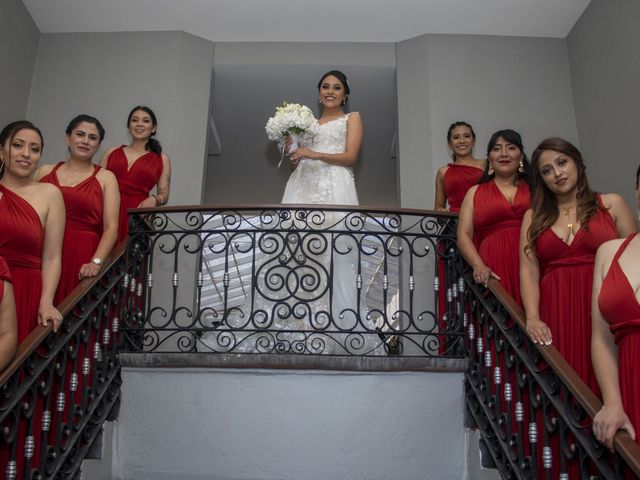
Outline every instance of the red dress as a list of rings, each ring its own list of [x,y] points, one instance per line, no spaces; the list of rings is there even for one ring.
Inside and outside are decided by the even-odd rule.
[[[602,206],[599,199],[600,207],[589,221],[587,226],[580,228],[569,246],[549,228],[538,237],[535,248],[540,267],[540,304],[539,309],[540,319],[551,329],[554,346],[590,388],[599,396],[599,390],[591,362],[590,348],[591,344],[591,301],[595,255],[599,246],[606,241],[617,238],[616,228],[612,218]]]
[[[459,212],[461,205],[466,193],[470,188],[478,183],[483,174],[483,170],[472,166],[464,165],[453,163],[449,163],[446,171],[443,177],[443,184],[445,193],[449,206],[450,212]]]
[[[11,279],[10,272],[5,260],[0,256],[0,301],[2,300],[4,293],[4,283],[7,282],[11,283]]]
[[[62,193],[66,210],[66,220],[64,238],[62,250],[62,271],[55,297],[55,305],[59,304],[79,283],[78,274],[81,266],[91,261],[102,235],[103,205],[103,196],[100,184],[96,177],[100,167],[96,165],[92,175],[77,185],[72,187],[60,185],[57,175],[57,171],[64,162],[59,162],[50,173],[42,178],[41,182],[50,183],[58,187]]]
[[[636,234],[632,234],[625,240],[616,253],[609,269],[603,281],[598,299],[598,304],[602,314],[608,320],[618,348],[619,384],[624,409],[636,431],[636,442],[640,443],[640,387],[640,380],[637,369],[640,362],[640,304],[633,289],[619,264],[619,258]]]
[[[472,186],[477,184],[484,171],[475,167],[453,163],[449,163],[446,171],[443,177],[443,185],[450,211],[455,213],[459,212],[463,199],[467,192]],[[439,329],[445,332],[448,316],[453,314],[454,310],[453,305],[447,306],[447,297],[446,284],[452,282],[447,282],[447,272],[445,261],[440,257],[438,263],[438,273],[440,290],[438,294],[438,307]],[[439,353],[442,354],[446,352],[446,337],[442,336],[439,340]],[[445,253],[446,247],[445,242],[440,242],[438,250],[441,255]]]
[[[128,235],[128,219],[127,210],[131,208],[137,208],[140,203],[148,197],[150,192],[156,185],[163,171],[162,156],[152,152],[148,152],[136,159],[129,170],[128,164],[123,145],[112,152],[107,160],[107,168],[114,173],[118,182],[121,197],[119,219],[118,242]]]
[[[530,207],[530,191],[526,182],[519,182],[513,203],[509,203],[493,180],[478,186],[474,196],[474,212],[473,216],[474,242],[480,256],[486,265],[501,278],[500,282],[507,292],[521,305],[521,299],[519,281],[519,246],[520,228],[524,214]]]
[[[37,314],[42,290],[41,260],[44,241],[44,230],[39,215],[29,203],[17,194],[0,184],[0,226],[0,256],[4,257],[11,273],[17,314],[18,342],[24,340],[31,331],[37,326],[38,320]]]

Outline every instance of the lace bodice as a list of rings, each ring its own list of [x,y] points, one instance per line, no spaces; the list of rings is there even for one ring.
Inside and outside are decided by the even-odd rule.
[[[301,159],[297,168],[291,175],[287,184],[281,203],[290,204],[317,204],[358,205],[358,200],[352,168],[348,167],[333,165],[323,161],[304,158]],[[346,147],[348,114],[320,125],[319,133],[309,147],[311,150],[322,153],[343,153]]]

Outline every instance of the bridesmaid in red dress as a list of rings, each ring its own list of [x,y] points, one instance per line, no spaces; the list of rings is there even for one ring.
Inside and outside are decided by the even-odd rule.
[[[17,342],[17,326],[15,304],[9,269],[4,259],[0,256],[0,372],[11,361],[15,353]]]
[[[548,138],[538,146],[532,157],[532,175],[534,179],[534,191],[531,210],[526,213],[523,221],[520,240],[520,279],[528,333],[535,344],[554,346],[595,394],[600,394],[590,358],[591,333],[591,300],[595,255],[599,246],[609,240],[628,235],[636,230],[633,214],[620,195],[614,194],[597,194],[590,189],[581,153],[571,143],[559,138]],[[542,471],[542,446],[550,447],[552,452],[551,478],[558,478],[561,471],[577,478],[580,468],[577,459],[565,459],[560,450],[557,430],[550,438],[542,427],[543,415],[538,410],[537,421],[541,440],[537,454],[538,469]]]
[[[438,212],[458,212],[466,193],[472,186],[477,184],[483,174],[485,160],[473,158],[473,149],[475,145],[476,135],[471,125],[465,122],[460,121],[450,124],[447,134],[447,143],[452,152],[453,162],[439,168],[435,182],[435,197],[434,210]],[[446,331],[448,316],[456,312],[452,305],[447,305],[447,283],[447,272],[444,258],[439,255],[438,266],[439,287],[438,298],[438,323],[440,331]],[[443,354],[447,351],[446,339],[443,335],[440,339],[439,353]],[[438,245],[438,251],[441,256],[447,249],[444,241]]]
[[[118,182],[121,197],[118,233],[118,242],[128,235],[128,219],[127,210],[133,208],[148,208],[164,205],[168,202],[170,185],[170,162],[168,156],[162,153],[162,148],[159,142],[153,138],[157,128],[157,120],[155,114],[148,106],[136,106],[130,112],[127,123],[129,132],[131,136],[131,143],[126,146],[114,147],[107,150],[101,162],[101,166],[113,172]],[[156,186],[156,194],[151,196],[150,192]]]
[[[591,350],[593,365],[603,397],[603,406],[593,419],[593,430],[597,439],[613,451],[613,438],[619,429],[625,429],[637,443],[636,429],[640,429],[640,379],[637,368],[640,363],[640,261],[640,235],[632,234],[624,240],[615,240],[602,244],[597,253],[595,263],[592,315],[592,339]]]
[[[477,159],[473,157],[473,149],[475,145],[476,135],[471,125],[465,122],[458,121],[450,125],[447,134],[447,143],[452,152],[453,162],[439,168],[435,182],[435,196],[434,211],[445,211],[458,212],[466,193],[472,186],[477,184],[482,176],[485,163],[484,159]],[[450,207],[447,209],[447,202]]]
[[[62,253],[62,272],[55,298],[56,305],[62,301],[78,284],[83,279],[97,275],[103,261],[113,248],[117,237],[119,202],[119,193],[116,178],[111,172],[93,164],[92,160],[106,132],[97,118],[86,115],[79,115],[70,122],[66,130],[65,141],[69,151],[68,161],[42,167],[37,171],[36,179],[57,186],[63,194],[66,210],[66,225]]]
[[[38,324],[45,325],[52,322],[55,332],[63,319],[53,303],[61,268],[61,250],[65,221],[65,210],[61,193],[56,187],[31,180],[41,157],[43,141],[40,131],[30,122],[18,121],[7,125],[0,134],[0,162],[5,166],[0,181],[0,256],[4,257],[10,269],[13,285],[18,323],[18,342],[22,341]]]
[[[508,129],[495,132],[489,141],[487,167],[479,185],[471,187],[465,196],[460,212],[457,234],[458,247],[472,268],[475,282],[487,285],[490,278],[498,279],[508,293],[520,302],[518,274],[518,243],[522,218],[530,205],[530,191],[528,183],[528,159],[524,153],[521,137],[517,132]]]

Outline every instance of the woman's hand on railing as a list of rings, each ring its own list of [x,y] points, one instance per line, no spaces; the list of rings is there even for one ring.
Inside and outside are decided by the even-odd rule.
[[[491,270],[492,269],[484,264],[480,266],[474,267],[473,272],[473,278],[475,282],[483,285],[487,288],[490,277],[500,281],[500,277],[496,273]]]
[[[78,276],[80,280],[91,277],[95,277],[100,271],[101,265],[91,262],[81,265]]]
[[[51,322],[53,326],[53,331],[56,332],[61,324],[62,320],[62,316],[60,312],[51,304],[40,304],[38,311],[38,323],[43,326],[48,326]]]
[[[550,329],[546,323],[542,322],[539,318],[535,319],[527,318],[526,323],[526,328],[527,332],[535,344],[545,345],[547,346],[552,344],[552,334]]]
[[[613,440],[616,434],[620,430],[626,430],[632,439],[635,440],[635,431],[631,422],[621,406],[608,406],[604,403],[602,407],[598,412],[593,419],[593,432],[598,441],[602,443],[612,452],[614,451]]]

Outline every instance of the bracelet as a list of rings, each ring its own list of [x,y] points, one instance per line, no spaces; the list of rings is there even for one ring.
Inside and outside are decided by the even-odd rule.
[[[161,206],[165,204],[164,199],[161,194],[157,194],[154,196],[156,200],[156,206]]]
[[[155,200],[155,205],[156,207],[161,206],[161,203],[159,197],[158,199],[158,195],[151,195]]]

